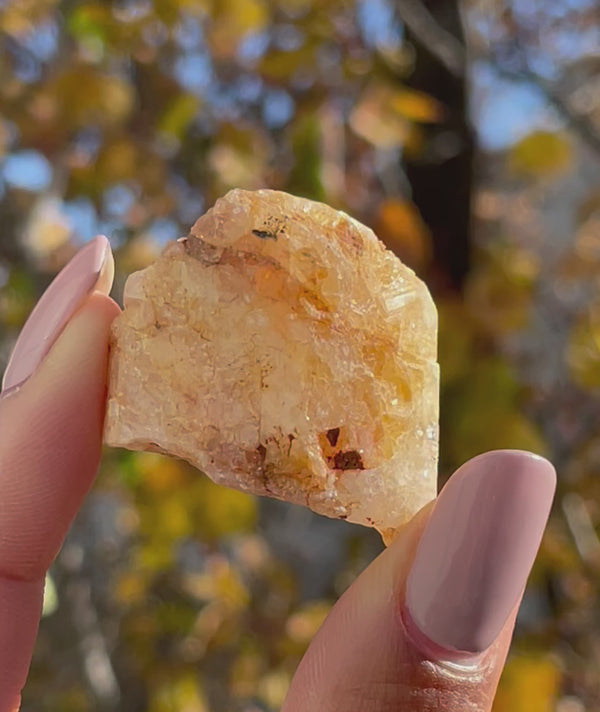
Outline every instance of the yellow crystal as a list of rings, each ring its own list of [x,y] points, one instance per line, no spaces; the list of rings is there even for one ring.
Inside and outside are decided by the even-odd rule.
[[[168,244],[155,264],[128,277],[124,294],[124,310],[112,327],[105,440],[108,445],[167,453],[185,459],[219,484],[308,506],[317,513],[378,528],[385,540],[436,493],[439,370],[436,361],[437,311],[425,285],[361,223],[328,206],[281,192],[232,190],[194,224],[188,237]]]

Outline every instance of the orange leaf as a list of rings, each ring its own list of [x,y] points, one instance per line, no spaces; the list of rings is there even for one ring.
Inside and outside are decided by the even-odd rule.
[[[422,269],[429,261],[432,255],[431,236],[417,209],[411,203],[395,199],[385,200],[380,206],[375,221],[374,229],[379,238],[409,266],[417,270]]]
[[[525,655],[511,657],[506,666],[500,682],[496,699],[493,708],[493,712],[553,712],[558,696],[561,674],[555,659],[547,655],[541,656]]]
[[[440,121],[443,116],[443,108],[441,104],[431,96],[425,93],[406,88],[403,88],[392,95],[390,102],[390,106],[397,112],[412,121],[423,123],[431,123]]]

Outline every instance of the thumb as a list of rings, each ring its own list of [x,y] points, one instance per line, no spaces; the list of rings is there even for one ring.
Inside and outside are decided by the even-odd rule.
[[[430,503],[403,528],[390,547],[373,562],[339,600],[311,644],[296,673],[282,712],[392,712],[427,712],[435,710],[489,712],[510,643],[517,610],[549,513],[557,480],[553,466],[543,458],[524,452],[505,450],[486,453],[467,462],[450,479],[435,502]]]

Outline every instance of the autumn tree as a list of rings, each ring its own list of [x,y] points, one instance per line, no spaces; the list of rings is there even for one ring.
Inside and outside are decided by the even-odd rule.
[[[599,591],[600,335],[600,138],[597,41],[600,21],[594,1],[525,3],[509,0],[333,0],[0,0],[0,360],[4,366],[22,324],[47,283],[78,247],[99,231],[109,235],[118,265],[114,296],[119,301],[127,274],[150,263],[166,241],[184,235],[192,221],[228,188],[270,186],[328,202],[372,226],[383,241],[429,283],[439,308],[442,393],[440,480],[471,455],[496,447],[532,449],[556,461],[560,478],[557,505],[524,601],[511,658],[497,698],[496,712],[525,710],[534,697],[542,710],[580,710],[600,707],[597,595]],[[23,709],[45,712],[133,711],[254,712],[278,709],[296,664],[335,599],[382,546],[373,532],[214,486],[185,464],[153,454],[106,451],[95,486],[48,577],[43,619]]]

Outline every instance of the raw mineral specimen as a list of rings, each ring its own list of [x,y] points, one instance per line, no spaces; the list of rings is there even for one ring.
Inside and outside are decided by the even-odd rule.
[[[188,237],[168,244],[155,264],[128,277],[124,295],[124,312],[113,322],[105,437],[108,445],[167,453],[187,460],[219,484],[304,505],[321,514],[376,527],[386,539],[436,493],[439,370],[436,362],[437,312],[426,287],[366,226],[325,205],[272,190],[232,190],[194,224]]]

